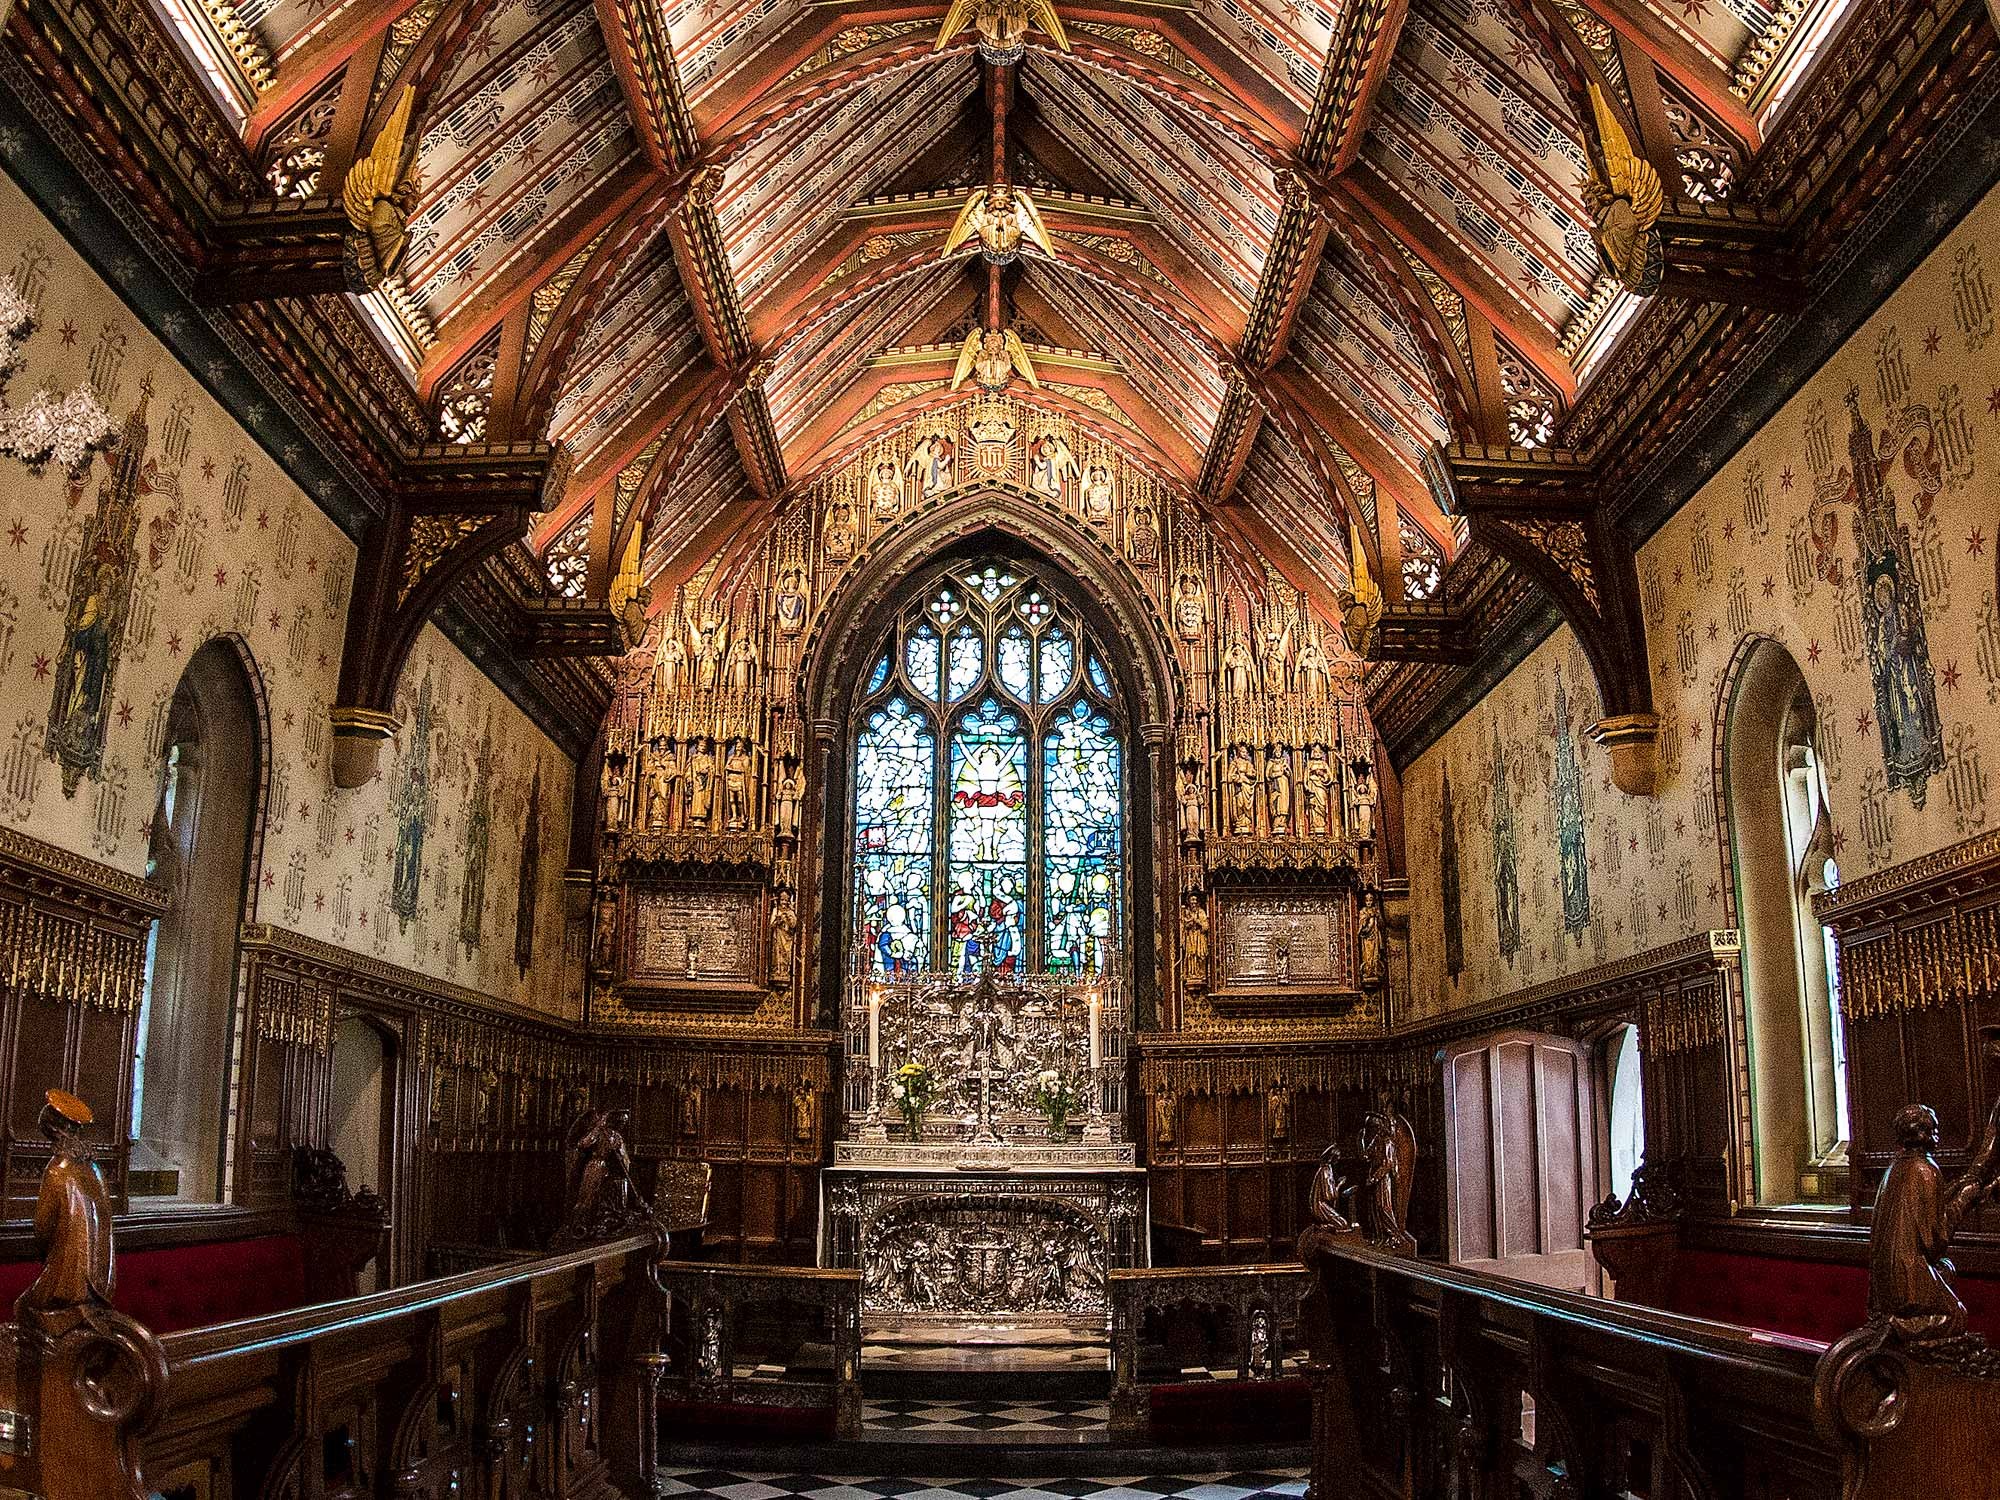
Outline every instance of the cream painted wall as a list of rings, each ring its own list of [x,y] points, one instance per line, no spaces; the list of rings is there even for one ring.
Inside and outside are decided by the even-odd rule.
[[[1815,699],[1842,871],[1847,878],[1935,851],[1990,826],[1996,815],[1992,765],[2000,753],[2000,610],[1996,610],[1995,548],[2000,546],[2000,338],[1995,332],[1994,289],[2000,278],[2000,193],[1989,195],[1818,373],[1640,551],[1639,568],[1656,705],[1664,720],[1658,797],[1631,799],[1610,785],[1605,757],[1582,737],[1600,712],[1595,685],[1571,632],[1559,629],[1404,773],[1411,881],[1414,1015],[1453,1010],[1728,923],[1726,840],[1718,825],[1713,754],[1725,681],[1746,638],[1769,635],[1794,653]],[[1852,477],[1850,388],[1877,443],[1895,459],[1885,481],[1908,539],[1938,720],[1936,767],[1910,785],[1891,784],[1860,591],[1856,507],[1839,501]],[[1588,915],[1581,924],[1565,921],[1555,786],[1563,737],[1578,760]],[[1448,776],[1454,801],[1464,964],[1454,979],[1445,960],[1443,843],[1434,817]],[[1503,839],[1511,815],[1519,890],[1521,946],[1510,958],[1501,953],[1495,848]],[[1823,492],[1820,547],[1812,536],[1814,494]],[[1496,746],[1505,763],[1505,787],[1495,783]],[[1567,702],[1556,713],[1557,675]]]
[[[171,695],[188,658],[209,638],[233,634],[254,660],[268,709],[270,783],[254,917],[517,1003],[563,1013],[561,883],[574,767],[554,744],[436,629],[425,629],[398,685],[403,727],[378,779],[353,792],[331,787],[327,713],[335,688],[355,547],[84,264],[13,182],[0,176],[0,264],[38,309],[22,364],[6,378],[5,398],[19,404],[41,385],[65,392],[87,380],[121,424],[143,407],[146,443],[128,607],[114,649],[102,763],[68,794],[47,744],[78,554],[112,465],[99,454],[79,482],[0,457],[0,823],[130,872],[142,872],[160,779],[161,736]],[[539,853],[532,967],[515,967],[516,895],[532,792],[538,787]],[[415,855],[414,903],[392,904],[398,837]],[[418,702],[428,694],[427,736],[418,737]]]

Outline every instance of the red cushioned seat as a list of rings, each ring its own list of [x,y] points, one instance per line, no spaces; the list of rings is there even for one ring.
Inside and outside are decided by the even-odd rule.
[[[115,1305],[158,1335],[295,1309],[306,1303],[303,1242],[296,1236],[277,1235],[134,1251],[117,1255]],[[0,1263],[0,1316],[5,1314],[39,1271],[39,1262]]]
[[[1864,1264],[1821,1262],[1700,1249],[1683,1249],[1678,1257],[1669,1310],[1734,1325],[1827,1342],[1836,1340],[1866,1321],[1868,1270]],[[1961,1277],[1957,1286],[1971,1316],[1971,1327],[1991,1338],[2000,1338],[2000,1284],[1990,1279]]]

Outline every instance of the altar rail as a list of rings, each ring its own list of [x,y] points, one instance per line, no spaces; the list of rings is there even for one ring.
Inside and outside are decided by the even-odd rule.
[[[652,1268],[652,1280],[666,1301],[666,1340],[656,1368],[663,1442],[683,1422],[698,1423],[703,1430],[734,1428],[765,1437],[829,1436],[848,1441],[860,1436],[861,1278],[858,1269],[744,1267],[664,1260]]]
[[[1302,1264],[1292,1263],[1209,1268],[1116,1269],[1109,1273],[1112,1377],[1109,1424],[1114,1439],[1141,1439],[1149,1434],[1154,1391],[1181,1382],[1183,1370],[1192,1365],[1232,1366],[1239,1381],[1271,1380],[1297,1373],[1286,1368],[1293,1351],[1301,1347],[1301,1307],[1312,1286],[1312,1275]],[[1161,1351],[1149,1367],[1144,1355],[1148,1348]]]
[[[1328,1339],[1314,1351],[1313,1495],[1409,1500],[1416,1496],[1653,1497],[1729,1496],[1736,1500],[1830,1500],[1843,1495],[1842,1455],[1815,1423],[1815,1375],[1826,1346],[1552,1290],[1345,1245],[1308,1247],[1308,1260],[1326,1302]]]

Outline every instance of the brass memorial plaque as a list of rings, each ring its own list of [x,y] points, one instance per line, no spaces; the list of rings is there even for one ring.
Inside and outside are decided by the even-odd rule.
[[[755,891],[724,889],[695,892],[641,891],[636,898],[634,955],[631,978],[642,983],[665,984],[755,985],[759,980],[759,901]]]
[[[1221,904],[1221,945],[1218,981],[1223,990],[1266,992],[1291,989],[1312,992],[1352,990],[1355,982],[1347,893],[1265,895],[1245,894],[1226,897]]]

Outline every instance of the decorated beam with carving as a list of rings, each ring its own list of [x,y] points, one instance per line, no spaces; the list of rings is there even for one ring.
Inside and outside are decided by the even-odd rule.
[[[454,587],[485,561],[526,535],[531,517],[560,494],[567,472],[567,454],[542,442],[508,444],[432,446],[403,455],[388,512],[371,526],[362,546],[349,607],[336,701],[330,712],[334,731],[333,778],[336,786],[348,788],[364,785],[376,773],[381,745],[398,727],[393,701],[401,668],[422,630]]]

